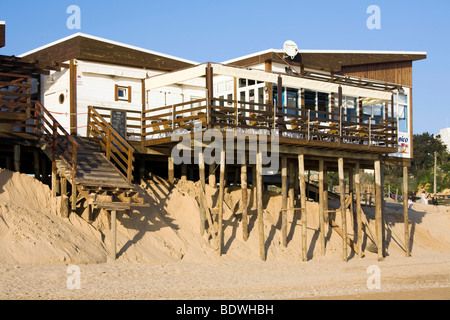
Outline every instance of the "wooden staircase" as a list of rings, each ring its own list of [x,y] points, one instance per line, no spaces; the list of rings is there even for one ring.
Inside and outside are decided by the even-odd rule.
[[[110,125],[107,121],[97,114],[90,115],[89,132],[92,137],[75,137],[68,134],[46,108],[36,101],[36,110],[38,110],[35,115],[36,125],[35,133],[42,138],[42,151],[52,160],[52,190],[56,184],[56,174],[72,184],[72,211],[76,210],[78,203],[85,198],[87,202],[93,208],[112,210],[128,210],[135,206],[145,206],[143,199],[138,193],[132,182],[132,176],[134,156],[134,150]]]

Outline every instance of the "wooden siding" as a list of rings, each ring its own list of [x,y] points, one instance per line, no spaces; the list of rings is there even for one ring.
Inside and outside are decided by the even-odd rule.
[[[0,24],[0,48],[4,47],[5,45],[5,26],[4,24]]]
[[[394,62],[388,63],[374,64],[351,66],[342,66],[342,73],[346,75],[359,77],[374,80],[376,80],[399,84],[409,87],[412,87],[412,61],[404,61],[402,62]]]
[[[172,71],[192,66],[189,63],[169,58],[124,47],[93,39],[78,36],[28,55],[24,58],[38,60],[40,64],[48,64],[54,61],[62,63],[74,59],[134,67],[166,71]]]

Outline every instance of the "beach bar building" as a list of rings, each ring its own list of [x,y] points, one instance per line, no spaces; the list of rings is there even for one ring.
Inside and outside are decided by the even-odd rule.
[[[72,210],[76,210],[80,198],[98,194],[90,203],[95,207],[114,211],[129,209],[131,205],[144,205],[132,188],[133,180],[154,171],[167,177],[172,185],[176,178],[200,179],[203,188],[207,182],[218,189],[217,207],[209,208],[205,199],[199,198],[200,216],[204,229],[218,244],[218,252],[222,254],[223,238],[223,218],[225,185],[232,174],[243,189],[242,222],[245,231],[248,227],[248,203],[247,190],[251,187],[255,195],[261,251],[261,259],[265,259],[262,192],[265,184],[280,184],[282,196],[281,231],[284,246],[287,238],[287,212],[294,212],[301,217],[302,259],[307,261],[306,172],[313,170],[319,172],[319,184],[316,191],[320,209],[320,242],[325,254],[325,223],[342,236],[343,259],[347,262],[349,249],[362,256],[363,213],[361,207],[360,170],[370,169],[375,171],[376,245],[380,261],[385,256],[382,163],[394,163],[403,167],[407,187],[407,169],[413,156],[412,136],[413,96],[413,62],[427,58],[424,52],[356,51],[297,50],[292,54],[286,50],[271,49],[220,63],[200,63],[84,34],[76,34],[26,53],[15,59],[43,67],[44,72],[30,80],[29,98],[25,118],[3,127],[2,131],[21,132],[30,140],[37,139],[45,143],[30,143],[48,156],[51,166],[52,184],[56,189],[57,179],[71,183]],[[328,201],[327,172],[339,172],[339,210],[329,210]],[[20,112],[4,107],[12,104],[4,91],[13,92],[14,86],[10,83],[2,87],[0,120],[7,112]],[[355,237],[351,240],[347,231],[348,216],[355,216]],[[409,230],[405,223],[405,253],[409,255]],[[351,190],[346,194],[345,177]],[[100,200],[109,196],[109,205]],[[407,203],[404,220],[408,222]],[[214,157],[204,157],[207,151]],[[180,152],[180,140],[184,151]]]

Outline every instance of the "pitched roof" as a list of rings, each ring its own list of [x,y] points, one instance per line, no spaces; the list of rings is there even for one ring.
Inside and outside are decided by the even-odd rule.
[[[197,62],[129,45],[81,33],[77,33],[70,36],[48,44],[20,55],[20,57],[33,59],[45,64],[51,61],[64,62],[72,59],[76,59],[136,67],[167,71],[171,71],[192,66],[198,64]]]
[[[342,67],[349,66],[373,64],[394,62],[407,61],[416,61],[426,59],[428,53],[424,52],[396,51],[378,51],[356,50],[299,50],[299,54],[293,60],[284,57],[284,51],[277,49],[269,49],[233,59],[223,62],[223,64],[244,67],[264,62],[268,60],[275,62],[281,62],[285,59],[290,63],[297,64],[302,64],[306,67],[321,69],[327,71],[337,72],[341,71]]]

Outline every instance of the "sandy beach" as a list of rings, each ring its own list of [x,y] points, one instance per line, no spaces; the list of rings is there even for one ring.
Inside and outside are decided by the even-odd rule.
[[[100,212],[92,225],[73,213],[68,219],[61,218],[48,188],[32,178],[4,170],[0,174],[0,300],[136,300],[277,300],[300,299],[431,299],[448,300],[450,296],[450,239],[448,233],[450,218],[449,208],[426,206],[417,204],[410,210],[412,249],[412,257],[406,258],[402,249],[403,219],[401,205],[390,203],[386,204],[386,220],[390,227],[387,237],[387,257],[380,263],[376,254],[366,251],[362,260],[354,253],[349,253],[348,262],[342,262],[341,237],[328,229],[326,255],[322,257],[318,237],[317,204],[308,201],[308,262],[301,262],[300,222],[294,214],[288,215],[289,231],[287,248],[282,247],[278,220],[280,196],[270,193],[265,195],[265,229],[267,258],[265,262],[259,259],[258,233],[254,231],[256,214],[250,216],[250,235],[247,242],[243,241],[241,225],[232,210],[238,210],[241,191],[230,187],[227,194],[230,211],[224,216],[224,253],[220,258],[207,235],[200,235],[198,206],[195,200],[196,183],[181,180],[172,191],[161,178],[142,183],[141,188],[149,207],[118,215],[118,260],[113,262],[110,253],[110,234],[107,214]],[[373,266],[379,271],[379,287],[373,289]],[[371,226],[372,208],[364,208]],[[210,200],[214,201],[214,191],[209,189]],[[75,278],[80,286],[73,289],[73,283]],[[349,221],[349,233],[353,227]],[[75,266],[75,274],[69,266]]]

